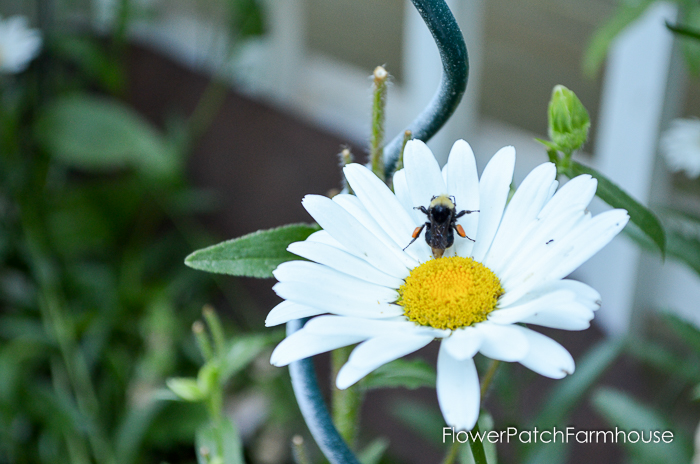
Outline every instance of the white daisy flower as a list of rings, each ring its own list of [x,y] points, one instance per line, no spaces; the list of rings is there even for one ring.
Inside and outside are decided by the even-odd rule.
[[[40,32],[36,29],[29,29],[27,26],[27,18],[22,16],[14,16],[4,20],[0,16],[0,73],[18,73],[24,71],[28,65],[38,54],[41,48],[42,40]]]
[[[563,346],[521,324],[530,324],[569,330],[586,329],[600,304],[599,293],[582,283],[564,278],[616,236],[629,220],[625,210],[612,210],[593,217],[585,208],[596,192],[597,181],[586,174],[569,181],[557,193],[556,168],[551,162],[539,166],[527,176],[506,207],[515,161],[515,148],[507,146],[496,153],[478,179],[474,155],[465,140],[456,141],[442,172],[427,145],[416,140],[408,142],[404,156],[405,168],[394,175],[395,194],[365,166],[348,164],[343,171],[356,196],[340,194],[331,199],[316,195],[306,195],[302,204],[323,229],[288,247],[291,252],[309,260],[282,263],[273,273],[279,281],[273,288],[284,300],[269,313],[265,325],[273,326],[298,318],[316,316],[277,346],[270,361],[279,366],[337,348],[359,343],[335,379],[339,389],[347,388],[378,367],[421,348],[438,338],[441,342],[437,364],[437,395],[446,423],[462,430],[471,430],[479,415],[480,399],[479,382],[473,358],[477,351],[493,359],[519,363],[542,375],[557,379],[574,372],[574,360]],[[407,247],[416,228],[426,222],[426,215],[415,207],[429,207],[434,196],[444,196],[459,210],[479,210],[457,218],[454,245],[445,250],[443,257],[436,259],[423,236]]]
[[[660,142],[660,147],[661,151],[664,156],[669,169],[673,172],[685,171],[688,177],[693,178],[700,176],[700,120],[696,119],[675,119],[671,123],[669,128],[661,135]]]

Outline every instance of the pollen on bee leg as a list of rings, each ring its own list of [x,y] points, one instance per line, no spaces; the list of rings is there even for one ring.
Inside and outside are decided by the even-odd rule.
[[[412,238],[414,238],[414,239],[418,237],[422,229],[422,227],[416,227],[412,234]]]
[[[458,224],[455,228],[459,236],[463,238],[466,238],[466,234],[462,226]]]

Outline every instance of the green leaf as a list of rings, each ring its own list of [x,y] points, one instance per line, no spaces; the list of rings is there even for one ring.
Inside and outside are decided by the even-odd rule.
[[[692,390],[691,397],[693,401],[697,401],[700,400],[700,384],[698,384],[694,386]]]
[[[192,268],[209,272],[241,276],[264,278],[272,278],[272,271],[281,263],[300,258],[286,250],[289,244],[304,240],[310,235],[320,229],[317,225],[301,224],[291,224],[272,229],[262,230],[206,248],[195,251],[185,259],[185,264]]]
[[[562,441],[558,441],[538,446],[529,451],[526,458],[522,462],[525,464],[539,464],[543,463],[550,464],[563,464],[567,462],[572,448],[566,443]]]
[[[253,37],[262,35],[265,31],[265,23],[260,2],[255,0],[228,0],[231,12],[231,20],[232,34],[241,38]]]
[[[669,349],[664,344],[655,342],[650,340],[638,340],[633,338],[628,341],[627,347],[627,351],[636,358],[658,370],[665,376],[674,376],[688,383],[694,383],[700,381],[700,365],[698,365],[694,357],[690,359],[685,358],[678,353]]]
[[[140,448],[146,434],[155,417],[166,403],[151,400],[145,405],[134,406],[128,409],[115,434],[116,453],[119,464],[129,464],[135,462]]]
[[[651,464],[689,462],[692,448],[685,437],[679,435],[677,427],[672,427],[670,423],[657,412],[648,406],[638,402],[625,393],[610,388],[601,388],[594,393],[593,404],[595,408],[607,421],[609,425],[628,432],[635,431],[639,433],[644,432],[647,438],[650,431],[673,431],[673,441],[669,443],[660,442],[656,443],[642,443],[640,439],[636,444],[628,441],[622,443],[633,458],[634,462]],[[622,442],[622,436],[618,442]]]
[[[389,446],[389,442],[386,438],[380,437],[374,440],[363,449],[358,455],[358,459],[361,464],[378,464]]]
[[[584,55],[582,67],[585,75],[593,77],[597,74],[608,52],[608,50],[614,39],[628,26],[637,20],[656,0],[627,0],[620,3],[618,9],[608,22],[596,31],[589,43]]]
[[[682,30],[685,35],[680,37],[680,44],[685,57],[685,60],[691,73],[696,77],[700,72],[700,44],[697,40],[697,33],[700,28],[700,8],[693,2],[685,13],[684,18],[684,27]]]
[[[403,387],[409,389],[416,389],[422,387],[435,387],[436,375],[434,368],[423,360],[419,359],[408,360],[400,358],[392,362],[385,364],[368,375],[362,380],[360,384],[362,388],[367,389]]]
[[[446,427],[443,416],[437,408],[433,407],[411,400],[400,398],[392,403],[391,414],[401,422],[416,433],[420,437],[426,440],[427,442],[439,447],[443,447],[443,427]]]
[[[667,250],[668,254],[682,261],[700,275],[700,220],[681,212],[669,209],[662,210],[661,218],[665,229],[668,235]]]
[[[259,334],[252,334],[250,335],[241,335],[236,337],[229,345],[221,362],[221,382],[224,383],[239,372],[258,356],[262,351],[276,341],[280,339],[278,336],[272,337],[268,334],[263,335]]]
[[[200,369],[197,376],[197,384],[201,392],[204,397],[209,397],[216,388],[219,383],[220,373],[219,363],[215,360],[205,363]]]
[[[666,21],[666,27],[671,31],[680,36],[691,38],[696,40],[700,40],[700,30],[693,28],[688,27],[684,25],[674,25]]]
[[[203,427],[197,430],[196,437],[196,449],[198,464],[212,464],[216,463],[225,464],[245,464],[241,439],[233,423],[227,419],[223,419],[217,428],[212,424]],[[209,451],[209,459],[206,459],[201,452],[204,448]]]
[[[665,312],[663,317],[668,326],[673,330],[678,339],[682,340],[699,355],[700,353],[700,330],[693,324],[669,312]]]
[[[598,185],[596,195],[608,204],[614,208],[621,208],[626,209],[630,217],[630,221],[638,226],[656,245],[664,258],[666,250],[666,239],[664,230],[658,218],[648,209],[634,199],[619,187],[602,174],[591,168],[583,165],[575,161],[572,161],[568,176],[572,178],[581,174],[588,174],[597,179]]]
[[[203,401],[206,395],[200,387],[196,379],[190,378],[171,378],[166,380],[166,386],[182,400],[190,402],[196,402]]]
[[[180,159],[161,135],[151,124],[124,104],[112,99],[77,94],[58,98],[43,109],[34,128],[37,138],[44,148],[64,163],[81,169],[103,171],[126,167],[134,167],[144,174],[159,176],[172,176],[180,167]]]
[[[114,94],[122,91],[126,81],[125,75],[118,61],[110,59],[103,46],[104,41],[100,41],[97,37],[87,36],[73,36],[65,35],[57,38],[52,44],[55,49],[56,54],[64,59],[73,63],[87,76],[100,84],[105,90]]]

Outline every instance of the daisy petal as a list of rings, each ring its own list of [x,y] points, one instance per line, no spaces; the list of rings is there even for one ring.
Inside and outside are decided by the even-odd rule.
[[[407,142],[404,152],[404,161],[406,177],[413,206],[416,207],[423,206],[428,207],[433,196],[447,193],[447,191],[438,163],[430,150],[424,142],[416,139]]]
[[[578,235],[571,239],[578,245],[547,275],[546,279],[560,279],[568,275],[595,254],[606,245],[625,227],[629,220],[629,216],[626,210],[618,209],[604,212],[600,214],[591,220],[591,224]]]
[[[517,326],[512,326],[519,330],[527,337],[529,345],[529,350],[526,357],[518,362],[526,367],[541,375],[556,379],[562,378],[573,373],[575,369],[575,363],[569,352],[558,343],[546,336],[523,327]]]
[[[571,209],[584,210],[590,202],[595,194],[597,187],[597,180],[588,175],[580,175],[563,185],[541,211],[539,216],[542,218],[552,215],[560,214],[564,209]]]
[[[538,298],[530,299],[520,304],[510,306],[506,308],[498,309],[492,312],[488,316],[488,320],[497,324],[512,324],[522,322],[525,318],[529,317],[546,308],[559,308],[575,302],[576,296],[574,292],[563,289],[557,291],[541,293]]]
[[[406,336],[427,336],[434,338],[449,335],[448,331],[440,330],[429,327],[418,326],[415,324],[404,319],[400,320],[369,320],[364,318],[326,315],[314,318],[306,324],[305,329],[310,332],[320,334],[324,334],[332,336],[339,335],[363,335],[367,338],[395,334]]]
[[[454,427],[458,430],[472,430],[478,418],[480,407],[480,389],[477,371],[472,358],[461,360],[452,357],[448,350],[441,344],[438,357],[436,390],[440,408],[447,424]]]
[[[600,307],[601,301],[601,296],[597,291],[588,285],[575,280],[566,279],[554,280],[543,283],[535,287],[516,302],[517,306],[540,298],[544,295],[564,290],[575,294],[575,301],[583,305],[592,311],[596,310]],[[501,308],[504,309],[509,309],[511,306]]]
[[[346,165],[343,171],[355,194],[367,211],[382,228],[394,241],[398,245],[403,247],[411,235],[415,227],[412,219],[405,211],[396,197],[386,185],[375,175],[365,167],[358,164]]]
[[[525,266],[519,269],[519,276],[512,272],[513,278],[504,278],[502,282],[507,292],[501,300],[502,304],[511,304],[534,287],[546,281],[560,279],[568,275],[613,239],[624,227],[629,219],[625,210],[612,210],[603,213],[593,218],[587,215],[565,236],[555,240],[550,249]]]
[[[271,356],[270,363],[276,366],[285,366],[292,362],[342,347],[354,344],[363,341],[367,338],[359,335],[354,336],[350,335],[330,337],[322,335],[310,333],[302,329],[290,335],[277,345]]]
[[[477,261],[482,262],[485,255],[490,247],[501,220],[510,189],[515,161],[515,149],[511,146],[503,148],[496,153],[485,168],[482,174],[479,186],[479,196],[480,208],[478,228],[476,239],[472,252],[473,258]]]
[[[354,384],[373,370],[385,364],[422,348],[433,340],[433,336],[408,336],[402,333],[397,333],[373,338],[362,343],[352,351],[348,361],[340,370],[335,383],[339,389],[345,389]]]
[[[308,241],[298,242],[290,244],[287,250],[297,255],[324,265],[343,273],[357,278],[383,286],[393,288],[398,288],[403,284],[403,280],[387,275],[365,261],[347,252],[320,242]]]
[[[552,163],[543,163],[528,174],[514,194],[507,207],[492,246],[484,260],[484,264],[495,272],[500,269],[502,263],[511,251],[518,246],[525,230],[530,223],[536,219],[543,207],[551,197],[553,185],[556,185],[556,166]]]
[[[361,201],[355,195],[343,194],[338,194],[332,200],[345,209],[350,215],[356,219],[377,238],[381,241],[388,250],[390,250],[403,265],[410,269],[418,265],[418,262],[410,257],[387,233],[374,219],[364,207]],[[405,241],[411,236],[407,233]]]
[[[352,253],[359,256],[389,275],[400,278],[405,278],[409,273],[408,269],[397,259],[396,255],[383,244],[380,240],[339,205],[326,197],[315,195],[307,195],[303,201],[303,205],[320,226]]]
[[[451,149],[448,160],[444,170],[446,179],[447,191],[455,198],[455,202],[458,212],[463,210],[474,211],[479,211],[479,181],[474,154],[469,144],[463,140],[458,140]],[[474,212],[463,216],[456,221],[462,227],[467,237],[475,239],[477,234],[479,218],[479,212]],[[470,256],[473,248],[474,242],[466,238],[455,236],[455,254],[459,256]]]
[[[404,313],[403,308],[397,305],[368,299],[367,296],[345,287],[330,287],[314,282],[289,282],[278,282],[273,289],[279,296],[305,306],[310,306],[329,313],[348,316],[365,317],[370,319],[396,317]]]
[[[346,248],[331,236],[327,231],[323,230],[319,230],[319,231],[312,233],[305,241],[317,243],[322,243],[333,247],[342,250],[350,252]]]
[[[364,295],[367,301],[379,301],[387,303],[395,301],[398,296],[395,289],[381,286],[351,276],[337,271],[321,264],[307,261],[296,260],[282,263],[272,272],[279,282],[313,282],[318,286],[343,288],[348,292]]]
[[[528,340],[521,333],[516,326],[508,325],[500,325],[487,322],[483,322],[475,326],[482,336],[483,340],[479,350],[483,355],[493,359],[510,362],[522,360],[528,354]]]
[[[265,326],[268,327],[274,326],[291,321],[291,320],[323,314],[325,311],[320,309],[298,304],[287,300],[285,300],[273,308],[268,315],[265,321]]]
[[[413,220],[414,225],[425,222],[425,215],[414,209],[406,177],[406,173],[405,168],[396,172],[395,173],[393,179],[393,185],[396,197],[406,212],[410,215]]]
[[[468,358],[472,358],[478,352],[483,340],[482,334],[474,327],[468,327],[460,329],[454,330],[452,334],[443,340],[442,344],[449,352],[452,357],[460,361]]]
[[[523,232],[523,239],[508,257],[503,262],[502,268],[498,273],[502,286],[507,292],[511,290],[531,274],[532,268],[543,262],[558,251],[554,250],[560,242],[582,224],[589,220],[590,216],[582,210],[569,210],[557,215],[551,215],[545,218],[539,218]]]
[[[579,303],[572,303],[560,308],[546,308],[522,320],[523,323],[532,324],[552,328],[575,331],[587,329],[590,325],[590,321],[594,318],[594,312],[583,305]]]

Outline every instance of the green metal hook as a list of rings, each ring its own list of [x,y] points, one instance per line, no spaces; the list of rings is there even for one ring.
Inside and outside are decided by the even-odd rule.
[[[462,33],[452,13],[444,0],[411,0],[428,27],[437,45],[443,66],[443,73],[441,82],[435,94],[428,105],[405,130],[410,130],[414,138],[427,142],[447,121],[455,111],[466,89],[468,78],[469,67],[467,50]],[[402,131],[384,147],[385,167],[385,172],[390,173],[394,171],[401,149],[405,131]]]

